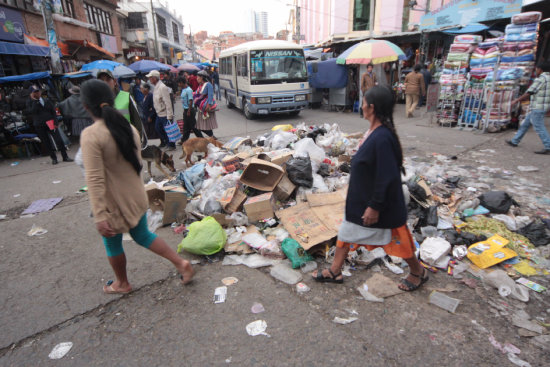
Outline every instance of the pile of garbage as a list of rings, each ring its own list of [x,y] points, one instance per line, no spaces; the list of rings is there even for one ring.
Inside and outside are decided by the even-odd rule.
[[[281,125],[253,140],[247,137],[233,138],[220,149],[209,144],[208,156],[178,174],[174,180],[147,186],[152,211],[161,225],[173,224],[174,231],[185,236],[177,250],[208,256],[222,252],[226,253],[223,263],[227,265],[243,264],[253,268],[271,266],[270,275],[289,284],[296,284],[302,280],[302,272],[294,270],[300,268],[305,273],[317,268],[317,261],[331,262],[338,229],[344,215],[346,191],[351,168],[350,164],[363,133],[343,134],[337,125],[307,126],[303,123],[297,126]],[[545,293],[548,283],[550,239],[549,200],[537,185],[524,178],[512,180],[513,172],[482,166],[459,166],[456,158],[434,154],[430,157],[407,157],[405,164],[407,174],[403,176],[403,187],[409,210],[408,225],[416,239],[418,257],[425,268],[432,272],[443,272],[456,279],[471,283],[470,276],[497,290],[501,296],[527,302],[531,292]],[[383,265],[395,274],[402,273],[406,263],[400,258],[386,256],[383,252],[359,250],[350,254],[344,273],[350,270]],[[470,152],[473,159],[491,151]],[[300,283],[298,292],[308,287]],[[542,192],[541,196],[533,196],[533,192]]]

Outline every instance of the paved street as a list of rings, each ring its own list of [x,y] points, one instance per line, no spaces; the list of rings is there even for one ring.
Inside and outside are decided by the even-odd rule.
[[[441,272],[431,275],[430,281],[417,292],[390,297],[383,303],[371,303],[361,299],[355,288],[372,274],[367,270],[356,271],[341,285],[317,285],[307,276],[303,279],[313,289],[304,295],[271,277],[267,269],[250,269],[244,266],[221,266],[221,256],[208,260],[184,254],[189,259],[200,260],[194,282],[182,288],[171,264],[128,241],[125,245],[130,280],[135,291],[125,296],[103,295],[102,285],[113,276],[101,240],[92,222],[87,195],[76,192],[85,184],[80,169],[74,164],[62,163],[52,167],[47,156],[9,165],[16,160],[0,161],[1,213],[8,217],[0,222],[2,258],[0,265],[1,301],[0,366],[211,366],[231,365],[242,366],[512,366],[506,355],[494,348],[488,338],[492,334],[499,343],[510,343],[521,349],[519,357],[534,366],[548,364],[550,352],[538,346],[529,338],[521,337],[505,315],[522,308],[532,316],[550,320],[550,301],[547,295],[534,295],[528,304],[500,297],[496,291],[482,286],[472,289]],[[428,116],[418,110],[415,118],[405,120],[404,105],[397,105],[395,113],[397,128],[407,156],[438,162],[432,155],[456,156],[456,164],[473,169],[482,165],[514,172],[511,177],[496,184],[486,181],[495,189],[507,189],[506,185],[523,178],[540,186],[530,186],[533,196],[548,196],[550,157],[532,154],[543,146],[532,129],[517,149],[503,144],[514,133],[484,134],[431,125]],[[368,124],[356,114],[305,109],[298,117],[279,116],[247,121],[240,111],[222,107],[218,114],[219,129],[214,134],[224,142],[234,136],[258,136],[277,124],[305,122],[309,124],[338,123],[344,132],[365,131]],[[463,300],[455,315],[428,304],[430,290],[456,287],[449,295]],[[19,218],[20,214],[33,200],[63,196],[63,201],[51,211],[29,218]],[[221,278],[234,275],[240,282],[229,287],[227,301],[222,304],[212,304],[214,289],[222,285]],[[47,356],[56,344],[68,341],[75,343],[67,356],[56,362]],[[244,326],[257,319],[266,320],[268,336],[248,336]],[[157,231],[174,249],[182,239],[167,226]],[[356,311],[358,320],[348,325],[332,323],[334,316],[349,317]],[[45,235],[30,238],[27,233],[34,223],[48,230]],[[266,312],[255,315],[249,310],[255,301],[263,304]],[[517,169],[518,164],[536,166],[540,171],[524,173]],[[383,274],[394,279],[400,278],[384,269]],[[177,160],[176,169],[184,168],[183,161]],[[78,147],[72,146],[69,154],[74,155]]]

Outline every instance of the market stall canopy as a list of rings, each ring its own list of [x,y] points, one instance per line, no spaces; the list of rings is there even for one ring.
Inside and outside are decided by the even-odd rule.
[[[50,51],[49,47],[40,46],[23,44],[17,43],[6,42],[0,41],[0,54],[22,55],[29,56],[37,56],[46,57],[50,55]]]
[[[317,62],[317,61],[308,62],[307,64],[310,86],[314,88],[345,88],[348,82],[348,73],[345,66],[336,64],[336,59],[331,59],[329,60]]]
[[[367,63],[377,64],[394,61],[405,58],[404,52],[396,45],[391,42],[383,40],[368,40],[355,44],[342,53],[335,61],[339,64],[369,64]]]
[[[483,24],[479,23],[472,23],[462,27],[458,27],[444,30],[443,33],[449,34],[450,35],[463,34],[467,34],[476,33],[489,29],[489,27]]]
[[[32,45],[47,47],[49,47],[49,44],[47,40],[34,37],[27,34],[24,35],[25,39],[25,44]],[[61,52],[62,56],[71,56],[71,53],[69,51],[69,47],[66,43],[59,41],[58,42],[58,46]]]
[[[96,44],[86,40],[67,40],[66,42],[77,44],[81,46],[94,49],[112,58],[116,57],[114,54],[100,46]]]
[[[36,73],[31,73],[22,75],[10,76],[0,78],[0,83],[16,82],[27,81],[35,80],[44,79],[50,78],[50,72],[34,72]]]
[[[81,71],[90,71],[96,69],[106,69],[112,71],[113,71],[116,66],[122,65],[121,63],[109,60],[97,60],[92,62],[85,64],[81,67]]]
[[[185,64],[181,64],[176,68],[180,71],[183,71],[191,73],[191,72],[200,70],[200,68],[196,66],[189,63],[183,63]]]
[[[147,73],[153,70],[159,70],[157,71],[166,70],[170,70],[169,66],[153,60],[140,60],[129,65],[128,67],[137,73]]]
[[[126,66],[121,64],[113,68],[113,76],[116,78],[131,78],[136,76],[136,74],[133,70]]]
[[[72,72],[64,74],[61,78],[62,79],[76,79],[81,78],[88,77],[92,75],[92,72],[90,71],[78,71],[76,72]]]

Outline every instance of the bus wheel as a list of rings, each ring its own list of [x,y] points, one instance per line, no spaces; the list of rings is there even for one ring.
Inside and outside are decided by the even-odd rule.
[[[297,110],[289,112],[289,115],[292,116],[298,116],[300,114],[301,110]]]
[[[224,97],[225,97],[226,107],[230,109],[234,107],[234,105],[230,102],[227,91],[226,90]]]
[[[255,114],[250,111],[248,105],[246,98],[243,98],[242,103],[243,107],[243,111],[245,116],[248,120],[251,120],[255,118]]]

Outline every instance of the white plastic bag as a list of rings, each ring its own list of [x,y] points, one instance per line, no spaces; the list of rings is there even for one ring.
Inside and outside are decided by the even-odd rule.
[[[317,162],[317,170],[319,165],[326,157],[325,153],[323,149],[317,145],[315,143],[312,138],[305,138],[295,143],[294,147],[295,151],[295,156],[309,156],[312,162]]]
[[[272,149],[276,150],[285,148],[291,143],[296,141],[298,137],[294,134],[295,133],[278,130],[273,134],[272,138],[268,139],[270,145]]]
[[[420,255],[421,259],[429,265],[433,266],[443,257],[448,254],[451,248],[451,244],[443,238],[433,237],[428,237],[423,242],[420,247]]]
[[[154,212],[150,209],[148,209],[147,212],[147,221],[148,227],[150,232],[155,232],[158,228],[162,226],[163,212],[164,211],[158,211]]]
[[[313,174],[313,186],[314,192],[319,193],[324,193],[329,192],[329,188],[328,187],[325,183],[321,175],[317,174]]]

